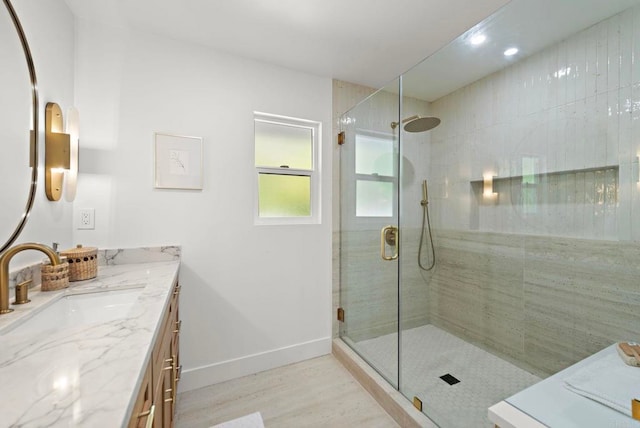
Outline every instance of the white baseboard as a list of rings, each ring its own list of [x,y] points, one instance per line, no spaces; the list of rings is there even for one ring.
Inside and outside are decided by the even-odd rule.
[[[331,353],[332,341],[331,337],[324,338],[285,347],[204,366],[183,370],[181,375],[179,392],[184,392],[204,387],[278,367],[329,354]]]

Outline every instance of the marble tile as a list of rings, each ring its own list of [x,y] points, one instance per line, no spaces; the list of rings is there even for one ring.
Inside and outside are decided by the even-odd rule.
[[[400,250],[402,255],[399,261],[387,262],[380,259],[379,236],[379,229],[359,231],[342,232],[342,242],[340,255],[342,264],[341,291],[342,305],[348,309],[344,331],[352,340],[360,340],[396,331],[398,319],[398,302],[401,307],[401,321],[404,327],[423,325],[429,321],[429,289],[428,282],[431,275],[420,270],[417,265],[418,249],[420,233],[418,229],[402,229],[401,246]],[[398,295],[398,275],[400,275],[400,302]]]
[[[342,269],[340,281],[341,285],[341,304],[347,311],[345,316],[346,320],[343,327],[343,332],[354,340],[360,340],[364,338],[388,333],[397,330],[398,299],[397,294],[397,262],[384,262],[380,256],[380,230],[347,231],[341,231],[341,237],[340,256]]]
[[[527,325],[525,344],[532,352],[526,352],[530,362],[550,374],[594,353],[616,341],[631,340],[640,336],[638,317],[640,310],[640,292],[637,288],[637,280],[640,270],[637,262],[640,258],[640,247],[633,243],[553,238],[527,237],[526,243],[525,298]]]
[[[545,263],[544,269],[534,274],[528,274],[525,289],[525,322],[526,330],[522,339],[524,346],[524,352],[522,359],[533,365],[546,375],[554,373],[567,367],[576,360],[574,329],[575,321],[567,309],[571,307],[574,291],[567,288],[558,276],[544,274],[552,267]],[[536,263],[527,263],[533,268]]]
[[[442,427],[488,427],[493,426],[487,419],[487,408],[492,405],[537,382],[540,378],[465,341],[432,325],[427,325],[401,331],[402,345],[400,365],[402,369],[400,376],[400,390],[407,398],[416,396],[422,400],[425,414]],[[384,366],[397,367],[398,361],[390,358],[387,349],[397,342],[397,333],[357,343],[358,347],[374,357]],[[460,383],[452,385],[446,383],[439,377],[448,373],[459,379]]]
[[[400,318],[401,328],[405,329],[427,324],[429,320],[430,282],[434,271],[423,271],[418,266],[418,250],[420,243],[420,229],[410,228],[401,228],[402,238],[400,244],[400,292],[399,296],[400,308]],[[431,251],[426,236],[423,241],[422,260],[423,265],[428,265],[431,259]]]
[[[98,252],[98,266],[138,263],[159,262],[170,261],[176,261],[180,260],[181,252],[181,247],[176,245],[171,246],[153,247],[127,248],[119,249],[100,249]]]
[[[10,271],[9,280],[9,289],[13,290],[17,284],[30,280],[32,281],[30,288],[36,287],[40,284],[41,280],[41,264],[37,263],[25,267]]]
[[[432,323],[471,341],[485,344],[515,358],[522,358],[523,310],[522,272],[523,266],[523,238],[515,235],[488,234],[451,231],[438,231],[435,236],[437,260],[435,272],[430,285],[430,319]]]
[[[520,364],[544,376],[554,373],[618,340],[631,340],[640,336],[638,317],[640,310],[640,293],[637,289],[637,279],[640,275],[640,246],[631,242],[599,241],[568,238],[493,234],[453,231],[438,231],[435,236],[437,256],[437,267],[429,285],[429,314],[431,323]]]
[[[181,250],[181,246],[148,247],[115,249],[98,249],[98,265],[101,266],[140,263],[176,261],[180,261]],[[14,289],[16,284],[29,280],[33,280],[30,288],[35,288],[39,286],[41,282],[41,263],[37,263],[10,271],[9,284],[10,291]]]

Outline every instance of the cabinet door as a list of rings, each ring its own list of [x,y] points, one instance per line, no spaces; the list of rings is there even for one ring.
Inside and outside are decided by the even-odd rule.
[[[166,335],[163,331],[157,339],[154,352],[152,377],[153,381],[153,398],[155,407],[154,420],[154,428],[163,428],[163,399],[164,395],[163,384],[164,373],[168,370],[172,370],[173,366],[171,361],[165,361],[169,358],[167,355],[166,349],[167,342],[165,338]]]
[[[162,328],[153,348],[151,359],[145,372],[145,377],[138,396],[128,428],[145,427],[151,417],[154,428],[169,428],[173,427],[173,422],[177,392],[177,384],[180,372],[179,361],[179,337],[180,323],[178,315],[179,295],[180,289],[179,285],[175,283],[169,305],[165,312],[161,321]]]
[[[171,352],[174,363],[175,369],[173,382],[174,396],[177,397],[177,386],[181,373],[179,346],[179,340],[181,325],[181,321],[179,317],[179,301],[180,285],[175,290],[172,305],[173,309],[172,318]]]
[[[174,359],[172,355],[171,344],[171,335],[173,330],[168,330],[163,354],[166,365],[159,381],[161,385],[161,395],[158,401],[158,409],[162,409],[162,416],[163,428],[169,428],[173,426],[173,419],[175,399],[174,383],[175,373],[175,366]]]
[[[162,381],[163,374],[160,372],[160,377],[155,379],[156,381],[156,386],[154,392],[154,404],[155,408],[154,417],[153,428],[163,428],[165,427],[164,423],[163,398],[164,397],[163,390],[164,383]]]
[[[180,379],[182,367],[180,364],[179,341],[179,331],[177,328],[171,345],[172,351],[172,355],[175,363],[174,381],[173,385],[174,390],[174,394],[177,399],[178,388],[178,384]]]
[[[165,428],[169,428],[173,426],[173,420],[175,399],[174,388],[173,390],[174,384],[173,380],[174,378],[174,370],[168,371],[164,374],[163,385],[164,396],[163,411],[163,420]]]
[[[173,365],[173,370],[166,372],[164,379],[165,385],[164,389],[165,395],[164,404],[164,417],[165,427],[172,427],[177,397],[177,383],[180,369],[179,362],[179,333],[181,324],[179,320],[179,301],[180,285],[175,286],[170,305],[168,317],[169,321],[167,327],[165,339],[167,343],[166,347],[168,352],[167,360],[171,361]]]
[[[146,427],[148,419],[153,417],[152,411],[153,399],[152,401],[153,386],[151,369],[151,365],[148,363],[136,402],[134,406],[131,418],[128,425],[129,428],[137,428]]]
[[[156,408],[155,415],[154,428],[168,428],[172,427],[173,412],[173,396],[172,381],[175,368],[171,354],[169,329],[167,329],[163,335],[161,355],[161,360],[162,364],[161,369],[155,378],[156,382],[156,392],[154,396],[154,401]]]
[[[172,300],[168,313],[168,321],[161,338],[162,345],[161,352],[162,369],[156,378],[158,383],[158,392],[156,403],[156,410],[161,414],[162,428],[169,428],[173,426],[173,419],[176,395],[175,391],[176,367],[177,355],[175,354],[174,341],[176,326],[174,301]]]

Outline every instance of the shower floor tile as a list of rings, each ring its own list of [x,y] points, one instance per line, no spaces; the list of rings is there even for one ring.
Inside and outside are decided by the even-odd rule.
[[[403,331],[402,339],[402,370],[400,374],[401,392],[406,396],[412,398],[416,395],[423,403],[423,412],[443,428],[494,427],[487,417],[487,408],[542,379],[473,345],[468,343],[449,333],[432,325],[427,325]],[[357,350],[388,378],[395,379],[397,368],[397,333],[357,342]],[[450,384],[453,380],[447,374],[460,381]]]

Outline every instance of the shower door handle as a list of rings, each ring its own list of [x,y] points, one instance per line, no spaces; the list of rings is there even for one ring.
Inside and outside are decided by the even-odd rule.
[[[399,246],[399,232],[397,227],[390,225],[382,228],[381,231],[381,239],[380,250],[381,256],[383,260],[388,261],[396,260],[399,254],[398,250]],[[386,243],[394,247],[394,254],[389,257],[386,253]]]

